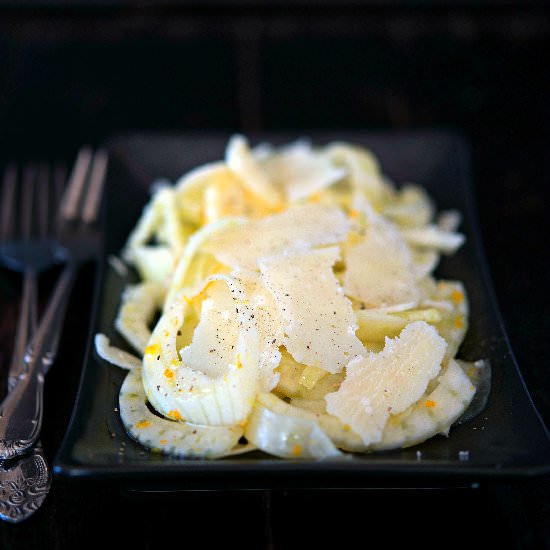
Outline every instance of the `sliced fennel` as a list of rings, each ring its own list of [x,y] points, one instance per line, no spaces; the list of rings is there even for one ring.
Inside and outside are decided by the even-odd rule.
[[[437,215],[435,205],[425,190],[415,183],[393,183],[384,173],[378,159],[365,147],[336,141],[320,148],[303,139],[278,148],[269,144],[252,148],[246,136],[236,135],[229,140],[222,160],[200,166],[181,176],[172,187],[166,181],[155,188],[124,248],[124,259],[136,270],[141,282],[125,287],[114,326],[138,356],[113,346],[104,334],[95,335],[96,354],[111,364],[131,370],[120,391],[120,415],[130,436],[151,449],[180,457],[219,458],[258,449],[281,458],[318,459],[411,446],[437,434],[447,434],[454,423],[479,412],[486,402],[490,372],[484,361],[468,363],[456,359],[469,324],[468,294],[460,281],[437,280],[436,269],[444,255],[455,253],[465,240],[459,231],[460,213],[452,210]]]
[[[147,397],[154,407],[162,414],[171,418],[184,419],[192,423],[219,426],[228,426],[245,422],[252,407],[258,387],[258,370],[259,350],[257,333],[241,286],[228,276],[211,276],[200,295],[202,300],[201,319],[194,333],[192,343],[181,351],[177,349],[177,333],[185,322],[186,313],[191,306],[190,299],[182,293],[174,298],[157,324],[145,353],[143,365],[143,381]]]
[[[245,429],[245,437],[254,444],[257,448],[273,455],[285,458],[322,458],[339,456],[341,454],[316,421],[304,415],[291,415],[286,410],[283,414],[272,409],[272,394],[259,394],[250,418]]]
[[[120,391],[119,398],[119,406],[121,419],[128,433],[136,440],[145,446],[156,451],[176,456],[200,458],[215,458],[226,456],[238,447],[238,443],[243,431],[241,427],[234,425],[227,427],[199,426],[168,418],[162,418],[152,413],[147,406],[147,401],[141,381],[141,372],[139,368],[128,372]]]

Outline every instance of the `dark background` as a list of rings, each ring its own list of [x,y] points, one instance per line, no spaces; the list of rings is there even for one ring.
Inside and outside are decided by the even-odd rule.
[[[81,143],[100,144],[114,134],[138,131],[290,131],[305,136],[309,130],[446,129],[460,132],[470,145],[481,230],[494,287],[511,345],[534,401],[546,424],[550,425],[548,261],[548,205],[546,189],[550,184],[550,12],[544,2],[346,2],[208,1],[203,3],[103,2],[0,2],[0,159],[63,158],[70,161]],[[104,486],[82,487],[56,481],[44,506],[25,525],[0,525],[0,549],[71,548],[87,540],[101,545],[124,542],[138,548],[152,548],[175,537],[182,544],[197,536],[209,548],[226,541],[252,548],[322,547],[324,542],[363,547],[377,534],[385,544],[477,545],[485,534],[499,548],[550,548],[549,480],[545,478],[469,489],[277,492],[271,494],[189,494],[145,499]],[[75,293],[80,302],[71,308],[59,359],[66,371],[52,372],[48,380],[65,388],[65,399],[54,404],[47,401],[44,446],[51,460],[63,436],[74,401],[86,337],[93,273],[83,272]],[[0,369],[7,369],[17,307],[19,279],[1,272]],[[446,538],[436,538],[435,526],[448,527]],[[352,521],[357,508],[365,518]]]

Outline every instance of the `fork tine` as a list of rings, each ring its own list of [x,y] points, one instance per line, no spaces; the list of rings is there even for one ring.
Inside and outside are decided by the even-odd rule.
[[[78,216],[80,199],[82,195],[82,190],[86,182],[86,178],[92,158],[92,151],[90,146],[84,146],[79,152],[66,190],[62,201],[60,211],[62,220],[74,220]]]
[[[54,204],[59,204],[62,199],[67,179],[67,168],[64,162],[59,162],[54,167],[53,180],[54,178],[53,186],[54,184]]]
[[[13,232],[13,227],[12,223],[13,219],[13,205],[15,197],[15,193],[17,177],[17,169],[15,164],[10,164],[5,167],[3,178],[1,204],[1,215],[0,240],[5,240],[9,238]]]
[[[103,186],[105,181],[105,172],[106,172],[108,156],[106,150],[98,150],[95,154],[91,171],[87,197],[84,203],[83,218],[84,223],[93,223],[96,219],[99,209]]]
[[[64,194],[67,181],[67,166],[62,162],[55,165],[53,173],[53,205],[62,205]],[[55,208],[52,208],[52,217],[50,231],[55,232],[59,227],[61,212],[61,206],[56,213]]]
[[[47,164],[43,163],[38,167],[38,179],[37,183],[38,187],[38,192],[36,195],[38,202],[38,233],[40,237],[44,237],[48,235],[49,219],[49,214],[51,198],[50,195],[49,169]]]
[[[20,203],[20,220],[21,225],[20,232],[22,238],[27,239],[31,236],[33,216],[33,200],[35,184],[35,179],[36,171],[34,165],[26,165],[23,170],[23,184],[22,195]]]

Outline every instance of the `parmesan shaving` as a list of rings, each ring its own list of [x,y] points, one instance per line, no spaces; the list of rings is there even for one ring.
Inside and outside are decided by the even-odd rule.
[[[337,392],[326,395],[327,411],[336,416],[343,422],[350,425],[353,430],[360,435],[366,445],[378,442],[382,439],[383,429],[390,414],[398,414],[418,400],[427,388],[429,382],[439,373],[446,346],[445,340],[439,336],[436,330],[423,321],[416,321],[406,326],[396,339],[387,339],[384,349],[379,353],[370,353],[363,357],[358,357],[348,364],[346,377]]]
[[[285,323],[285,331],[284,344],[291,355],[299,362],[309,366],[318,367],[332,373],[340,372],[353,357],[364,352],[363,346],[355,334],[357,327],[350,302],[345,296],[331,268],[339,257],[339,250],[335,246],[314,251],[274,256],[260,261],[261,274],[265,284],[273,296],[278,306],[280,314]],[[308,288],[308,292],[304,293],[302,288]]]
[[[232,227],[223,232],[218,232],[216,236],[205,243],[205,249],[214,255],[220,262],[233,268],[258,269],[258,263],[261,259],[298,250],[310,249],[314,247],[335,244],[343,240],[349,231],[350,225],[344,214],[337,208],[311,204],[292,207],[279,214],[275,214],[256,221]]]

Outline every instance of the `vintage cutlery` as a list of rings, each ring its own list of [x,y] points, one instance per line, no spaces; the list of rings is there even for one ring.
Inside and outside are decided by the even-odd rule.
[[[77,272],[83,263],[98,257],[101,234],[97,224],[107,164],[107,153],[101,149],[94,154],[88,146],[80,151],[68,185],[62,200],[57,221],[56,245],[63,249],[66,265],[55,287],[39,325],[31,339],[24,356],[24,367],[15,386],[0,405],[0,459],[12,459],[29,451],[37,441],[40,434],[42,422],[44,377],[56,356],[67,304]]]

